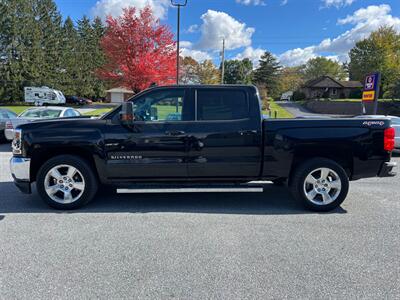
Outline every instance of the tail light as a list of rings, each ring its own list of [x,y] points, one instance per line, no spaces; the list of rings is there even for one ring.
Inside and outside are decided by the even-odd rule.
[[[395,146],[395,129],[392,127],[385,129],[384,134],[384,150],[387,151],[393,151]]]
[[[5,125],[5,129],[13,129],[14,128],[12,122],[11,121],[7,121]]]
[[[12,146],[13,154],[17,154],[18,155],[22,154],[22,130],[18,129],[17,128],[14,132],[14,138],[12,142]]]

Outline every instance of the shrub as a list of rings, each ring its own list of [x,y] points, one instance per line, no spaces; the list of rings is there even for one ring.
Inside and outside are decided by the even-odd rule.
[[[306,99],[306,97],[305,93],[299,91],[295,91],[293,94],[292,99],[294,101],[301,101]]]
[[[362,97],[362,91],[360,90],[353,90],[355,91],[351,91],[349,95],[349,98],[352,99],[361,99]]]

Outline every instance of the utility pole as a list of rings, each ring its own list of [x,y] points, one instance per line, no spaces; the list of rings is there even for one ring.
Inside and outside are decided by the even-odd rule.
[[[221,84],[224,84],[224,76],[225,68],[224,64],[225,58],[225,38],[223,38],[222,44],[221,61],[222,59],[221,74]]]
[[[186,6],[187,4],[187,0],[182,1],[172,0],[171,1],[171,5],[175,6],[178,8],[177,17],[177,47],[176,60],[177,58],[176,67],[176,84],[179,85],[179,67],[180,61],[179,63],[180,57],[180,10],[181,6]]]

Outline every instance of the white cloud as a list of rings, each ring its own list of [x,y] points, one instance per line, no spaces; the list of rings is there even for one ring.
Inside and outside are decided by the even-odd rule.
[[[304,63],[309,59],[327,53],[336,57],[341,61],[346,61],[348,58],[348,53],[351,48],[353,48],[356,42],[366,38],[374,31],[378,30],[382,26],[393,26],[396,31],[400,32],[400,18],[390,15],[391,7],[388,5],[383,4],[378,6],[369,6],[355,11],[353,15],[350,15],[343,19],[338,19],[338,25],[352,24],[354,27],[333,39],[329,38],[323,40],[320,44],[311,46],[304,48],[299,48],[287,51],[279,56],[281,62],[287,65],[295,65]]]
[[[158,18],[164,19],[166,16],[170,2],[169,0],[98,0],[92,10],[92,15],[97,16],[103,19],[103,20],[109,15],[116,17],[121,15],[124,8],[129,7],[136,7],[137,9],[141,9],[148,5],[153,9],[154,15]]]
[[[188,33],[193,33],[198,31],[199,27],[199,25],[195,24],[190,26],[189,27],[187,30]]]
[[[254,68],[257,68],[259,64],[259,61],[261,57],[265,52],[265,50],[260,48],[254,49],[254,48],[250,46],[251,47],[246,47],[246,48],[243,52],[238,54],[234,59],[243,60],[241,59],[247,58],[251,60]]]
[[[260,5],[264,6],[266,5],[264,1],[262,0],[236,0],[236,3],[247,5],[254,5],[256,6]]]
[[[186,57],[190,56],[191,57],[197,61],[199,62],[203,62],[204,60],[208,60],[213,58],[206,52],[198,50],[195,50],[187,48],[182,48],[180,51],[181,56]]]
[[[288,0],[282,0],[281,2],[281,6],[283,6],[287,4],[288,2]]]
[[[391,12],[391,8],[390,6],[386,4],[381,4],[383,5],[375,6],[373,5],[366,8],[362,8],[356,11],[353,15],[349,15],[345,18],[341,19],[338,20],[338,24],[356,24],[362,22],[372,22],[377,18],[381,19],[387,17],[387,15]]]
[[[334,7],[338,8],[350,5],[357,0],[321,0],[324,2],[325,6],[326,7],[330,7],[334,6]]]
[[[194,49],[191,47],[193,47],[193,43],[189,41],[181,41],[180,44],[181,49],[180,50],[180,55],[184,57],[188,57],[189,56],[200,62],[204,62],[203,61],[208,59],[212,59],[211,55],[208,52]]]
[[[312,47],[302,48],[298,48],[286,51],[278,57],[280,62],[284,65],[289,66],[295,66],[303,64],[308,61],[308,60],[316,57],[317,55],[315,52],[315,47],[311,46]]]
[[[196,49],[203,50],[219,50],[222,46],[222,39],[225,38],[225,45],[227,50],[237,49],[237,48],[249,46],[251,45],[251,38],[255,30],[255,28],[247,27],[245,23],[241,23],[226,13],[212,10],[209,10],[201,16],[203,22],[200,28],[201,34],[200,40],[195,46]]]
[[[188,41],[180,41],[180,47],[185,48],[192,48],[192,44],[193,46],[192,42]]]

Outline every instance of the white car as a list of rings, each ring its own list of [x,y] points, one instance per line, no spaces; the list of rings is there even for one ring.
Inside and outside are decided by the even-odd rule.
[[[367,118],[376,119],[387,118],[391,120],[391,125],[395,130],[395,148],[396,150],[400,150],[400,117],[395,116],[375,115],[359,115],[361,116],[356,116],[356,118]]]
[[[15,128],[19,125],[24,124],[38,120],[45,119],[54,118],[77,117],[82,115],[78,111],[72,108],[66,107],[55,107],[50,106],[46,107],[40,107],[30,108],[21,113],[17,118],[8,120],[5,125],[5,135],[6,139],[11,141],[14,137],[14,132]]]

